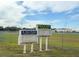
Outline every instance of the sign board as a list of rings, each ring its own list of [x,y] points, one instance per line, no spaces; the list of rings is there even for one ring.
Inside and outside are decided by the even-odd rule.
[[[37,34],[39,36],[48,36],[52,34],[51,27],[51,25],[47,25],[39,24],[37,26],[36,24]]]
[[[37,41],[37,31],[35,30],[20,30],[19,33],[18,41],[18,45],[29,43],[36,43]]]
[[[36,28],[41,29],[51,29],[51,26],[49,25],[40,25],[42,24],[36,26],[38,27]]]

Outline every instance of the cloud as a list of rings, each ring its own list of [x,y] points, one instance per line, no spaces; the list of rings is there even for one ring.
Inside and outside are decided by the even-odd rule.
[[[0,26],[18,26],[18,23],[16,22],[20,21],[23,15],[22,16],[22,11],[23,11],[22,7],[17,6],[14,1],[9,0],[5,0],[5,3],[4,0],[0,2]],[[1,2],[2,2],[2,3],[1,4]],[[8,3],[9,3],[9,4],[8,5]]]
[[[77,21],[78,20],[79,22],[79,14],[74,15],[70,16],[70,19],[73,20]]]
[[[79,2],[77,1],[26,1],[24,0],[23,6],[26,6],[32,10],[41,11],[46,10],[48,8],[53,12],[61,12],[73,9],[74,8],[77,6],[79,6]]]
[[[48,24],[53,25],[51,24],[55,25],[53,24],[58,24],[62,21],[58,20],[46,20],[48,21],[42,20],[25,20],[24,22],[26,23],[21,24],[20,27],[24,27],[31,28],[36,27],[36,24]]]
[[[68,1],[64,2],[59,2],[55,3],[55,6],[53,8],[53,12],[62,12],[74,9],[75,7],[79,6],[79,2],[75,1],[70,2],[72,1],[70,1],[66,2]]]
[[[79,2],[68,2],[70,1],[66,2],[62,2],[64,1],[59,2],[57,1],[58,2],[54,1],[33,1],[21,0],[19,1],[25,1],[23,2],[18,5],[17,6],[15,2],[17,1],[15,0],[3,0],[1,1],[0,2],[0,26],[20,26],[22,25],[21,24],[17,22],[21,22],[21,21],[23,18],[23,16],[28,15],[35,15],[36,14],[37,16],[37,12],[39,14],[47,14],[47,12],[48,10],[53,12],[54,13],[60,13],[66,11],[71,10],[78,6],[79,4]],[[30,27],[28,26],[33,27],[35,27],[36,24],[41,24],[42,23],[46,24],[59,23],[59,21],[58,20],[54,20],[46,22],[48,20],[44,21],[46,20],[37,20],[39,19],[36,20],[34,19],[30,21],[31,20],[26,19],[26,21],[22,26],[26,27]],[[24,12],[25,12],[25,14],[21,14]],[[16,0],[18,1],[20,0],[18,0]]]
[[[46,22],[42,20],[41,21],[39,20],[26,20],[25,23],[22,24],[21,27],[25,27],[30,28],[36,27],[36,24],[46,24]]]

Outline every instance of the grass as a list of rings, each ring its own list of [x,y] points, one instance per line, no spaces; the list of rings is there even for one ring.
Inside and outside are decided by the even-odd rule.
[[[39,44],[34,44],[34,52],[32,53],[30,53],[30,44],[28,44],[27,49],[27,53],[25,54],[23,54],[23,46],[19,46],[18,43],[18,32],[0,32],[0,56],[3,57],[8,57],[6,56],[14,57],[12,56],[17,57],[21,56],[20,57],[22,56],[23,57],[27,56],[28,57],[33,57],[37,56],[38,58],[38,56],[43,57],[59,57],[64,56],[62,57],[68,56],[68,57],[72,56],[76,57],[74,56],[79,56],[79,34],[74,34],[70,33],[72,34],[66,34],[68,33],[61,35],[63,34],[55,33],[49,37],[49,49],[51,50],[47,51],[44,50],[45,48],[45,38],[43,38],[43,52],[42,50],[40,53],[39,48]],[[62,41],[63,42],[63,46],[62,43]],[[63,41],[62,40],[63,38]]]

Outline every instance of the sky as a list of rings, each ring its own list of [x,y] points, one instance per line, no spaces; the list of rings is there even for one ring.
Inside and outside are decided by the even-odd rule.
[[[0,26],[5,26],[3,27],[11,26],[24,27],[28,28],[29,27],[35,27],[37,23],[38,24],[49,24],[53,27],[51,28],[71,28],[77,30],[79,30],[79,25],[78,27],[79,23],[79,1],[35,1],[19,0],[0,0]]]

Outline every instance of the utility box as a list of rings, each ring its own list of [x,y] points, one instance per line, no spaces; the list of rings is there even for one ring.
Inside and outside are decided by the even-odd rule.
[[[47,25],[40,24],[36,25],[37,33],[38,36],[47,36],[52,35],[51,25]]]
[[[37,35],[37,31],[35,30],[20,30],[19,33],[18,41],[18,45],[21,45],[29,43],[37,43],[37,39],[38,39]]]

